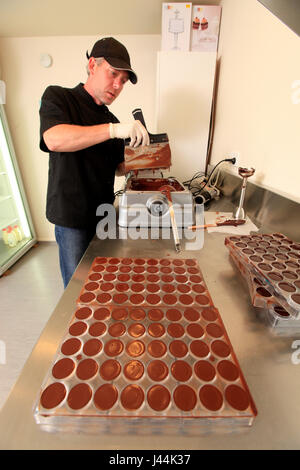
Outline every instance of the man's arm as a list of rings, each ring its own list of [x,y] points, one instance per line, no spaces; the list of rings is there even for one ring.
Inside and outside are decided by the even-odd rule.
[[[43,136],[45,143],[50,151],[57,152],[71,152],[80,150],[103,142],[111,138],[110,135],[110,129],[109,124],[102,124],[91,126],[83,126],[68,124],[59,124],[52,127],[44,132]]]
[[[136,147],[140,145],[149,145],[149,136],[147,131],[141,123],[137,120],[123,124],[119,123],[115,124],[111,123],[107,124],[102,124],[91,126],[83,126],[68,124],[59,124],[50,128],[43,133],[43,138],[48,150],[56,152],[71,152],[80,150],[103,142],[112,138],[131,139],[130,145]]]

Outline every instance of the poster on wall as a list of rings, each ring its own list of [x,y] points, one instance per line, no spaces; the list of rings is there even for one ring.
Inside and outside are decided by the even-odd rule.
[[[191,43],[191,50],[199,52],[216,52],[218,47],[219,34],[221,15],[221,6],[203,5],[194,5],[192,11],[192,20]]]
[[[162,3],[162,45],[161,49],[164,51],[190,51],[191,18],[192,12],[192,3]]]

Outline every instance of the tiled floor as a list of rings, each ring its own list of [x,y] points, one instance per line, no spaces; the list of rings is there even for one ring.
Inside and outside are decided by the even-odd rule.
[[[25,363],[63,292],[63,286],[60,274],[58,258],[58,252],[56,244],[43,242],[34,247],[28,252],[0,278],[0,344],[1,348],[0,363],[0,408],[2,407],[10,391],[17,379]]]

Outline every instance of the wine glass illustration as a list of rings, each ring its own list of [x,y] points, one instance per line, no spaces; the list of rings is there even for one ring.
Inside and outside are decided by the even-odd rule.
[[[182,19],[177,16],[181,13],[177,10],[174,12],[175,18],[171,18],[169,21],[169,32],[173,34],[174,34],[174,45],[173,50],[177,50],[181,48],[178,47],[178,35],[184,32],[184,20]]]

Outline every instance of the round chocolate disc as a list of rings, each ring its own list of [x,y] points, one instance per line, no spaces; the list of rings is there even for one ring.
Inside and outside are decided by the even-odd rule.
[[[195,340],[190,343],[190,349],[192,353],[194,356],[202,358],[208,356],[209,352],[209,348],[207,344],[204,342],[200,340]]]
[[[167,348],[164,342],[159,340],[154,340],[149,343],[147,348],[149,353],[152,357],[156,357],[156,358],[164,356],[167,350]]]
[[[143,376],[144,372],[144,367],[142,363],[140,361],[136,360],[132,360],[127,363],[124,366],[123,370],[125,377],[129,380],[133,381],[138,380]]]
[[[136,338],[143,336],[145,332],[145,326],[141,323],[132,323],[128,328],[128,334],[133,337]]]
[[[98,365],[96,361],[92,359],[84,359],[78,364],[76,372],[77,377],[81,380],[86,380],[90,379],[95,376],[98,370]]]
[[[177,407],[181,410],[187,412],[192,410],[195,408],[197,401],[197,397],[195,392],[194,389],[186,385],[179,385],[174,391],[173,395],[174,401]]]
[[[187,362],[180,360],[174,361],[171,367],[171,372],[173,376],[177,381],[184,382],[188,381],[191,378],[192,374],[192,368]]]
[[[76,311],[75,316],[77,319],[81,320],[89,318],[92,314],[92,309],[89,307],[84,307],[80,308]]]
[[[92,390],[90,386],[88,384],[84,383],[80,383],[76,385],[69,391],[69,392],[67,400],[68,404],[71,409],[78,410],[84,407],[88,404],[91,399],[92,395]]]
[[[89,340],[84,344],[83,349],[83,353],[88,356],[94,356],[98,354],[101,350],[102,349],[102,345],[101,341],[95,338]]]
[[[184,327],[179,323],[172,323],[168,325],[167,330],[168,334],[172,337],[177,338],[179,338],[183,336],[185,332]]]
[[[148,311],[148,318],[152,321],[159,321],[163,318],[164,314],[163,311],[157,308],[153,308]]]
[[[182,317],[182,316],[181,312],[177,309],[173,308],[175,309],[168,309],[166,313],[166,316],[169,321],[175,321],[173,322],[179,321]]]
[[[193,338],[200,338],[204,335],[204,331],[201,325],[197,323],[191,323],[187,325],[187,333]]]
[[[106,329],[106,324],[102,322],[96,322],[91,324],[88,331],[90,335],[94,337],[101,336],[105,333]]]
[[[200,389],[199,396],[200,400],[203,405],[209,410],[214,412],[220,410],[223,404],[223,396],[220,390],[216,387],[212,385],[205,385]]]
[[[182,358],[187,355],[188,349],[187,345],[183,341],[179,340],[175,340],[171,342],[169,346],[170,353],[175,357]]]
[[[218,371],[221,376],[226,380],[231,381],[236,381],[239,376],[239,371],[235,364],[234,365],[231,361],[225,360],[223,360],[218,363],[217,368]]]
[[[41,404],[43,408],[50,409],[57,407],[64,399],[66,395],[66,389],[65,387],[62,383],[56,382],[48,386],[43,392],[41,396]]]
[[[191,322],[195,322],[199,320],[200,316],[199,312],[193,308],[189,307],[191,308],[186,308],[184,312],[184,316],[186,319],[187,320]]]
[[[53,377],[60,380],[70,376],[75,368],[75,364],[73,360],[69,358],[63,358],[58,361],[55,364],[52,369],[52,373]]]
[[[169,390],[165,387],[161,385],[153,385],[148,391],[147,396],[147,400],[149,404],[150,407],[154,410],[158,412],[163,411],[168,407],[171,400],[171,396]]]
[[[169,370],[167,366],[164,361],[158,360],[154,360],[149,363],[147,370],[147,372],[150,378],[155,381],[160,381],[164,380],[167,376],[169,372]]]
[[[99,320],[104,320],[109,318],[110,316],[110,310],[107,308],[99,308],[97,309],[96,309],[93,316],[94,316],[94,319]]]
[[[69,332],[71,336],[79,336],[83,334],[84,334],[87,329],[87,325],[85,322],[81,321],[78,321],[74,323],[69,327]]]
[[[107,381],[111,381],[118,377],[121,371],[121,367],[120,363],[116,360],[112,359],[108,359],[101,364],[99,373],[103,379]]]
[[[142,355],[145,351],[145,343],[139,340],[135,340],[128,342],[126,346],[126,353],[132,357],[138,357]]]
[[[250,403],[250,400],[247,392],[240,387],[236,385],[230,385],[226,388],[225,393],[225,397],[230,406],[240,411],[243,411],[247,409]]]
[[[96,295],[90,292],[87,292],[83,293],[80,297],[80,301],[84,303],[89,303],[95,299],[96,297]]]
[[[159,337],[163,336],[165,332],[165,328],[163,325],[163,324],[156,322],[158,323],[151,323],[148,327],[148,334],[153,337]]]
[[[215,369],[212,364],[206,360],[202,360],[197,362],[194,366],[194,370],[196,375],[200,380],[208,382],[212,381],[215,377],[216,374]]]
[[[215,309],[213,308],[204,308],[202,311],[201,315],[206,321],[213,322],[217,320],[218,316],[218,315]]]
[[[112,357],[120,355],[123,351],[124,347],[123,342],[117,339],[113,339],[108,341],[107,341],[104,347],[104,351],[107,356]]]
[[[135,321],[141,321],[146,317],[146,313],[145,312],[142,308],[134,308],[130,310],[130,314],[129,314],[131,319]]]
[[[144,401],[144,392],[142,388],[135,384],[134,384],[126,386],[122,391],[121,394],[121,403],[123,407],[127,410],[131,411],[136,410],[140,408]]]
[[[104,411],[108,410],[112,408],[116,402],[118,397],[118,392],[116,387],[112,384],[102,384],[96,391],[94,395],[94,403],[97,408]]]
[[[128,315],[128,312],[126,308],[114,308],[112,312],[112,318],[115,320],[123,320],[127,319]]]
[[[222,358],[227,357],[230,355],[230,348],[226,342],[220,340],[216,340],[211,343],[211,349],[213,353]]]
[[[77,338],[71,338],[67,340],[62,344],[61,349],[62,354],[69,356],[75,354],[80,350],[82,342]]]
[[[218,324],[214,323],[209,323],[206,327],[206,332],[207,332],[209,336],[216,338],[223,336],[223,331],[221,327]]]
[[[109,334],[113,337],[119,337],[124,335],[126,331],[126,328],[124,324],[120,322],[117,322],[110,325],[108,330]]]

